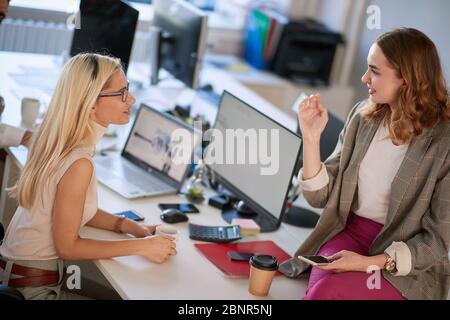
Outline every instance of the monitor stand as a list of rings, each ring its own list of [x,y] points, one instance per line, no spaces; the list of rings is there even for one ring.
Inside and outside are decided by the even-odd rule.
[[[253,219],[261,228],[260,232],[269,232],[274,231],[278,228],[277,223],[277,219],[269,217],[263,214],[259,214],[251,210],[243,201],[239,201],[234,205],[230,208],[222,209],[222,217],[226,222],[231,223],[234,218],[247,219]]]
[[[295,206],[292,206],[285,214],[283,218],[283,222],[292,225],[305,228],[314,228],[316,225],[320,217],[317,213],[307,209]]]

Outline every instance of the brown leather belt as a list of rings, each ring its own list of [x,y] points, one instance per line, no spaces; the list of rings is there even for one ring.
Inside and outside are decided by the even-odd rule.
[[[13,288],[32,287],[46,286],[51,284],[56,285],[59,279],[59,271],[52,271],[22,266],[15,264],[14,263],[11,270],[11,274],[22,276],[24,278],[10,279],[8,285]],[[6,262],[0,259],[0,267],[5,270],[6,266]]]

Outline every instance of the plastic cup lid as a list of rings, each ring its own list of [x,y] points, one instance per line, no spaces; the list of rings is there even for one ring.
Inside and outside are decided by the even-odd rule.
[[[277,258],[271,255],[261,254],[257,254],[253,256],[252,256],[249,262],[250,264],[259,269],[270,271],[277,270],[278,268]]]

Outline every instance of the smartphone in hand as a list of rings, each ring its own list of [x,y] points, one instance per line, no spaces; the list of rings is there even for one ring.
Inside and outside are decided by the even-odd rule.
[[[314,266],[321,265],[325,265],[331,263],[332,261],[327,258],[323,256],[315,255],[305,255],[303,256],[298,256],[298,260],[299,259],[305,262]]]

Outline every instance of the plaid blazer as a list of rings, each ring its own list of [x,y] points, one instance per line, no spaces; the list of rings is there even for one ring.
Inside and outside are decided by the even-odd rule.
[[[450,241],[450,123],[443,123],[432,129],[426,129],[411,141],[404,159],[391,185],[391,193],[386,223],[371,245],[370,255],[380,255],[394,241],[403,241],[411,251],[412,261],[412,270],[407,276],[395,276],[383,271],[384,277],[391,283],[408,299],[446,299],[450,283],[449,245]],[[329,184],[318,191],[304,191],[304,196],[313,207],[324,208],[316,227],[296,252],[293,258],[280,265],[280,270],[289,277],[298,277],[310,266],[295,258],[299,255],[307,255],[316,254],[321,246],[344,229],[353,204],[357,201],[358,168],[381,121],[370,121],[363,118],[360,111],[368,104],[362,101],[352,108],[333,154],[324,162],[330,179]]]

